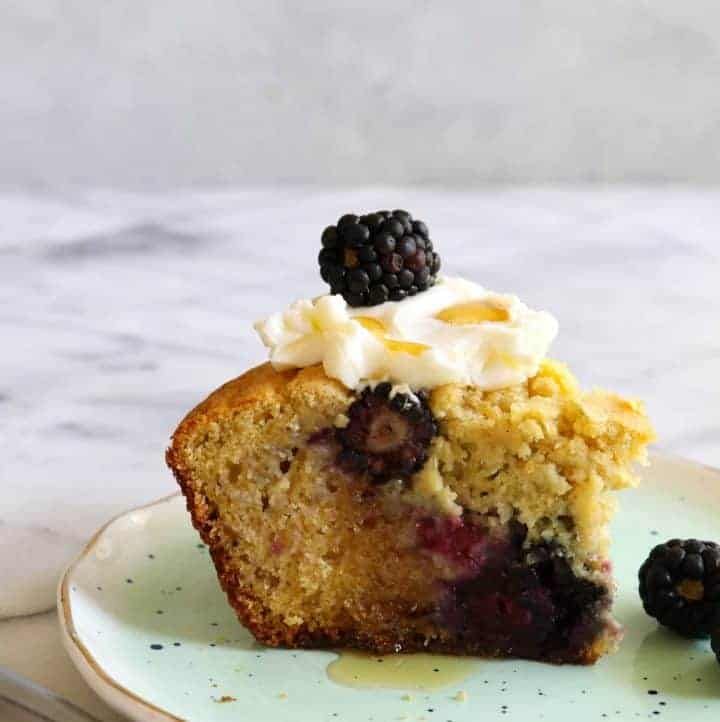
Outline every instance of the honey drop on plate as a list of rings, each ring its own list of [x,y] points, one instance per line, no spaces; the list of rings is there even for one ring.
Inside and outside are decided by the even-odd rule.
[[[421,653],[411,654],[397,654],[382,656],[347,650],[338,652],[339,657],[328,665],[327,674],[331,680],[341,685],[359,688],[386,688],[402,690],[433,690],[461,682],[473,674],[479,666],[479,661],[469,658]]]

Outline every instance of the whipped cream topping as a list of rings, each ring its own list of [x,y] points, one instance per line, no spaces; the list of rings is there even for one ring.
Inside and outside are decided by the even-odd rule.
[[[389,302],[373,307],[351,308],[339,295],[327,295],[295,302],[288,309],[254,325],[270,352],[270,362],[278,370],[322,364],[326,374],[353,390],[381,381],[408,385],[412,388],[432,388],[449,383],[471,384],[487,391],[520,383],[535,374],[558,330],[557,320],[547,312],[531,310],[515,296],[495,293],[462,278],[442,277],[431,289],[399,302]]]

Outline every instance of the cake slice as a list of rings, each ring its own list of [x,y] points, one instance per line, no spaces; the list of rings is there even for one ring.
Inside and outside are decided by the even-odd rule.
[[[355,647],[375,652],[422,651],[525,658],[560,663],[591,664],[618,644],[621,630],[610,613],[613,593],[608,527],[615,506],[614,491],[636,484],[632,462],[641,461],[654,434],[640,403],[600,391],[583,392],[565,366],[545,358],[558,324],[549,314],[531,310],[513,296],[492,293],[466,280],[439,277],[440,262],[424,224],[403,211],[347,216],[323,232],[322,273],[333,293],[299,303],[257,325],[272,360],[223,386],[187,415],[175,432],[166,458],[184,492],[193,523],[210,549],[222,585],[239,618],[263,644],[290,647]]]
[[[614,506],[613,491],[635,483],[629,462],[642,458],[652,432],[640,405],[599,391],[583,395],[565,367],[547,361],[528,382],[488,393],[457,384],[438,387],[416,405],[405,395],[383,400],[383,388],[356,396],[317,367],[277,373],[268,363],[223,386],[187,416],[176,431],[167,458],[186,497],[193,522],[210,550],[223,586],[240,619],[263,644],[293,647],[351,646],[379,652],[429,650],[453,653],[523,657],[554,662],[591,663],[616,645],[620,632],[610,613],[613,590],[607,528]],[[435,425],[426,449],[427,459],[409,481],[383,477],[383,462],[396,473],[414,424],[427,425],[425,406]],[[379,474],[368,466],[369,447],[380,451],[371,460]],[[358,447],[347,443],[360,423]],[[416,464],[412,448],[406,461]],[[373,408],[367,398],[382,399]]]

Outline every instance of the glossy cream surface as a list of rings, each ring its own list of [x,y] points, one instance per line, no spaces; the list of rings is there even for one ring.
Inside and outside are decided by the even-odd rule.
[[[452,382],[473,385],[488,390],[519,384],[535,374],[558,330],[557,320],[549,312],[532,310],[513,295],[495,293],[473,282],[457,277],[442,277],[431,289],[399,302],[389,302],[373,307],[352,308],[339,296],[328,295],[297,301],[285,310],[257,323],[255,327],[270,352],[270,361],[277,370],[322,364],[327,374],[353,390],[376,380],[428,389]]]

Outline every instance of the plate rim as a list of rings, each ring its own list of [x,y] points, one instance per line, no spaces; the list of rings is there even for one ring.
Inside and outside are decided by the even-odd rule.
[[[63,572],[57,587],[57,609],[62,635],[63,645],[71,660],[89,686],[113,709],[129,717],[150,722],[187,722],[184,718],[178,717],[144,699],[112,677],[99,663],[81,639],[75,627],[69,595],[70,580],[77,568],[91,552],[104,534],[114,523],[125,517],[138,512],[164,505],[182,496],[182,492],[177,491],[171,494],[131,509],[118,513],[97,530]],[[142,712],[144,716],[140,718],[136,717],[138,712]]]
[[[164,505],[182,497],[182,491],[178,491],[155,500],[119,513],[114,516],[97,530],[67,567],[60,578],[57,589],[57,609],[64,648],[73,663],[89,686],[113,709],[140,722],[188,722],[185,718],[178,717],[144,699],[112,677],[98,662],[78,635],[73,618],[69,595],[70,580],[77,568],[91,552],[99,540],[114,523],[132,514]],[[716,475],[720,483],[720,469],[679,455],[658,452],[650,454],[650,463],[655,459],[685,463]],[[137,717],[138,713],[142,713],[143,717]]]

